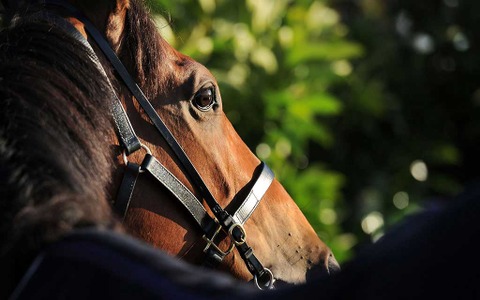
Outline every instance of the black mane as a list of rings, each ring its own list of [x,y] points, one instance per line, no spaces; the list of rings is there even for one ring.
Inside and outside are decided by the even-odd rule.
[[[113,131],[110,115],[109,104],[111,92],[104,78],[90,59],[82,44],[73,39],[54,25],[43,22],[34,22],[24,17],[13,26],[5,29],[0,34],[0,255],[0,273],[15,270],[16,274],[9,273],[9,279],[15,281],[40,248],[62,236],[74,228],[94,226],[98,227],[113,228],[118,226],[116,220],[112,215],[107,198],[106,188],[111,177],[112,153],[108,141]]]

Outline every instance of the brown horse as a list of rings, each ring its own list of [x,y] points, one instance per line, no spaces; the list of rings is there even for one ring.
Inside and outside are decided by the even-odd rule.
[[[222,110],[222,100],[217,82],[211,73],[202,65],[172,48],[160,35],[141,1],[131,0],[110,0],[102,2],[71,0],[70,4],[79,9],[104,36],[152,104],[155,111],[163,120],[191,161],[213,196],[225,210],[234,205],[232,200],[245,197],[253,177],[261,163],[240,138]],[[308,271],[330,271],[338,269],[338,265],[329,249],[319,238],[298,207],[279,182],[274,180],[266,192],[255,211],[244,225],[247,241],[265,267],[271,270],[276,280],[292,283],[305,282]],[[200,265],[205,257],[203,250],[206,244],[200,229],[186,210],[181,207],[173,196],[148,176],[140,175],[124,223],[132,234],[171,254]],[[83,19],[58,6],[53,9],[76,27],[91,43],[107,73],[115,86],[132,125],[141,141],[168,170],[199,199],[204,198],[201,189],[193,183],[179,160],[156,130],[128,89],[115,78],[115,71],[95,45]],[[235,250],[223,260],[220,268],[243,280],[252,280],[252,275],[241,259],[239,252]],[[112,129],[109,142],[118,149],[117,170],[109,191],[112,195],[116,194],[124,171],[124,161],[117,137]],[[137,151],[128,157],[128,161],[141,163],[145,156],[145,151]],[[218,245],[224,252],[232,243],[231,239],[224,235]],[[208,213],[212,216],[212,211],[207,208]]]
[[[45,13],[39,6],[31,5],[11,21],[7,13],[0,34],[0,299],[76,299],[99,298],[130,299],[134,298],[163,299],[181,298],[198,299],[214,299],[255,292],[251,285],[246,285],[225,274],[198,268],[173,258],[123,233],[123,227],[111,209],[106,189],[111,181],[114,155],[110,145],[105,142],[113,127],[110,112],[113,92],[105,76],[92,60],[91,52],[71,32],[78,32],[60,17]]]

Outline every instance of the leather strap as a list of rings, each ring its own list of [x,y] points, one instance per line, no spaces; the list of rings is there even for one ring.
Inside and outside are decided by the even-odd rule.
[[[150,174],[165,187],[170,191],[190,214],[204,233],[204,238],[208,237],[213,241],[216,236],[215,232],[218,225],[213,218],[209,216],[201,202],[195,197],[190,190],[186,187],[152,155],[147,154],[142,163],[142,169],[146,171]],[[211,268],[218,266],[223,260],[227,253],[223,252],[215,246],[210,247],[210,245],[205,248],[206,258],[203,265]]]
[[[134,163],[128,162],[125,168],[123,179],[118,192],[116,201],[114,202],[113,207],[116,213],[124,220],[127,210],[128,210],[133,193],[137,179],[141,169],[140,165]]]
[[[260,201],[270,186],[274,178],[274,174],[268,166],[263,162],[261,164],[262,170],[254,185],[245,199],[240,206],[233,215],[233,219],[238,223],[243,225],[248,219],[254,211],[258,205]]]
[[[246,262],[246,265],[252,275],[253,274],[255,276],[255,280],[262,286],[269,288],[273,288],[273,282],[270,281],[273,280],[272,275],[270,271],[264,267],[255,255],[252,248],[245,243],[244,244],[237,246],[238,251],[243,260]]]
[[[122,105],[120,100],[116,94],[114,94],[114,101],[112,101],[112,115],[115,123],[117,135],[121,144],[125,150],[127,155],[129,155],[141,148],[141,143],[139,139],[135,133],[130,121]]]
[[[187,210],[201,228],[206,228],[212,220],[201,203],[190,190],[186,187],[154,157],[148,154],[147,153],[142,163],[142,169],[148,172],[172,193]]]

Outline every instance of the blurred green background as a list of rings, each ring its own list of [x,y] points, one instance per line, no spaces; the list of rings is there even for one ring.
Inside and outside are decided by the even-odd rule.
[[[226,113],[241,136],[253,151],[269,164],[322,238],[331,248],[340,262],[345,262],[364,246],[377,240],[385,231],[408,215],[431,205],[438,205],[461,191],[463,186],[478,176],[477,154],[480,131],[480,69],[478,43],[480,31],[480,1],[444,0],[331,0],[175,0],[148,0],[160,31],[173,46],[207,66],[219,81]]]

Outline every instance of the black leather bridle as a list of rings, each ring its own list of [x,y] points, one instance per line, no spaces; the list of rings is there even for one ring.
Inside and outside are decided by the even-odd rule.
[[[180,145],[155,110],[140,88],[131,76],[103,36],[87,18],[77,9],[69,3],[59,0],[42,0],[43,5],[59,6],[68,11],[70,15],[81,21],[89,35],[93,39],[142,108],[182,165],[189,179],[198,190],[215,217],[210,217],[201,201],[155,158],[147,147],[140,142],[120,101],[111,84],[112,96],[114,100],[112,110],[120,143],[124,151],[124,158],[126,166],[124,176],[113,208],[124,218],[127,211],[137,179],[140,173],[148,173],[172,193],[187,210],[204,233],[203,238],[207,243],[204,251],[206,255],[205,265],[215,267],[236,247],[240,255],[251,273],[258,288],[263,289],[273,288],[275,278],[271,271],[263,266],[256,256],[246,240],[246,234],[243,225],[252,214],[272,182],[274,177],[273,173],[263,161],[258,167],[255,178],[248,184],[251,188],[247,196],[238,206],[237,210],[231,214],[221,207]],[[79,31],[71,24],[62,18],[45,10],[40,17],[52,20],[85,46],[91,57],[102,73],[108,78],[97,56],[89,43]],[[223,251],[215,244],[215,240],[221,231],[225,232],[231,240],[231,245],[227,251]],[[127,156],[141,149],[145,149],[147,153],[140,165],[129,161]]]

